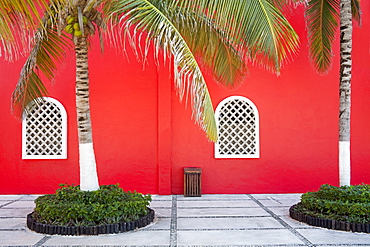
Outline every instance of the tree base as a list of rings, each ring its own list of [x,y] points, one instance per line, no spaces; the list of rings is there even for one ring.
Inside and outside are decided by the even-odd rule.
[[[289,210],[290,217],[298,221],[305,223],[309,225],[325,228],[335,230],[347,231],[358,232],[370,233],[370,224],[360,223],[352,223],[340,221],[309,216],[303,213],[296,212],[295,209],[298,205],[293,205]]]
[[[114,234],[133,230],[137,228],[141,228],[148,225],[154,221],[155,213],[153,209],[148,208],[149,212],[146,216],[144,216],[137,220],[129,222],[124,222],[113,224],[102,225],[92,226],[64,226],[50,225],[39,223],[32,217],[32,213],[27,215],[27,226],[29,229],[38,233],[53,235],[70,235],[74,236],[87,235]]]

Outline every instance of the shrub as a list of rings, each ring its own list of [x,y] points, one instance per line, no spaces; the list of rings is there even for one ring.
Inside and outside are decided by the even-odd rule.
[[[315,192],[309,192],[302,195],[301,202],[296,206],[295,210],[301,213],[311,216],[322,218],[330,219],[352,223],[370,223],[370,185],[344,186],[338,187],[325,184],[321,186],[319,190]]]
[[[36,206],[32,216],[37,222],[47,224],[67,226],[87,226],[107,224],[112,224],[122,222],[127,222],[138,219],[148,214],[147,206],[149,206],[151,200],[151,196],[135,192],[125,192],[117,185],[106,185],[100,186],[100,189],[96,191],[81,191],[79,186],[61,185],[61,188],[57,189],[56,194],[48,194],[40,197],[35,200]]]

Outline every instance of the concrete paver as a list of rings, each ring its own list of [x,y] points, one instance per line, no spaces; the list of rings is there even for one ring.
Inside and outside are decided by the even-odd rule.
[[[90,236],[55,236],[46,241],[42,246],[76,246],[74,245],[83,246],[89,246],[87,245],[95,246],[104,245],[125,246],[136,245],[145,246],[149,245],[160,246],[167,246],[170,241],[170,235],[169,231],[141,231],[139,230],[120,234],[112,235]]]
[[[13,217],[15,218],[24,217],[28,214],[32,212],[34,210],[31,208],[9,208],[3,207],[1,208],[0,209],[0,217]]]
[[[170,218],[171,216],[171,208],[157,208],[153,207],[154,210],[155,208],[155,213],[157,217],[163,218],[167,218],[165,217]]]
[[[179,196],[177,199],[177,201],[214,201],[233,200],[231,201],[240,200],[249,200],[250,198],[245,194],[205,194],[207,195],[203,195],[200,197],[187,197]]]
[[[202,207],[204,208],[182,208],[178,209],[178,217],[204,217],[211,216],[209,217],[216,216],[265,216],[269,214],[261,208],[236,208],[232,207],[228,208],[216,208],[212,207],[208,208]]]
[[[370,246],[370,234],[337,231],[313,227],[290,218],[288,214],[289,207],[300,200],[300,194],[253,194],[251,195],[202,195],[202,197],[185,197],[181,195],[163,196],[153,195],[151,206],[156,212],[155,222],[138,230],[124,233],[94,236],[63,236],[39,234],[31,231],[26,227],[26,215],[33,211],[36,195],[0,195],[0,246],[91,246],[121,246],[142,247],[146,246],[169,247],[207,247],[211,246],[250,247],[254,246],[265,247],[281,247],[285,246],[292,247],[304,246],[311,247],[327,247],[344,246],[359,247]]]
[[[207,246],[212,245],[216,246],[217,245],[278,245],[285,244],[289,245],[294,244],[303,244],[296,236],[289,231],[284,229],[275,230],[277,229],[271,229],[266,231],[254,230],[236,230],[232,231],[228,230],[208,231],[187,231],[178,233],[178,244],[181,246],[190,246],[196,243],[199,245],[205,245]]]
[[[0,195],[0,201],[5,201],[18,200],[23,196],[21,195]]]
[[[0,218],[0,231],[13,230],[24,230],[26,229],[25,222],[25,218]]]
[[[319,228],[311,228],[307,229],[298,229],[297,231],[306,237],[307,239],[316,244],[323,245],[321,244],[342,245],[347,245],[356,244],[360,245],[370,246],[370,235],[365,233],[359,233],[340,231],[336,231],[327,229]]]
[[[34,208],[35,206],[35,205],[34,201],[26,201],[22,200],[24,201],[15,201],[11,202],[4,206],[3,207],[4,209],[11,208]]]
[[[283,206],[279,207],[267,207],[268,209],[278,216],[282,216],[286,215],[290,207],[291,206],[287,207],[289,206]]]
[[[30,246],[34,245],[40,241],[44,236],[36,233],[23,230],[20,230],[16,231],[0,231],[0,245],[3,246]]]
[[[309,225],[298,221],[291,218],[290,216],[286,215],[283,215],[279,216],[283,221],[287,223],[290,227],[295,228],[300,228],[298,229],[307,228],[311,228],[313,227]]]
[[[160,218],[156,217],[155,222],[145,228],[149,228],[151,230],[158,230],[156,229],[163,230],[168,230],[169,232],[171,225],[171,218]]]
[[[224,217],[220,218],[177,218],[177,230],[190,229],[198,229],[196,230],[205,229],[209,230],[218,229],[226,230],[229,229],[251,229],[282,228],[281,224],[271,217],[263,217],[241,218],[228,218]]]
[[[196,200],[182,201],[178,201],[177,204],[179,208],[198,208],[196,207],[205,208],[203,207],[210,208],[214,208],[212,207],[219,208],[245,208],[250,207],[255,208],[259,206],[253,201],[249,199],[250,200],[246,199],[244,200],[232,200],[232,203],[230,203],[230,200],[225,200],[209,201],[211,200],[203,201]]]
[[[172,206],[172,201],[156,200],[151,202],[151,207],[160,208],[171,208]]]

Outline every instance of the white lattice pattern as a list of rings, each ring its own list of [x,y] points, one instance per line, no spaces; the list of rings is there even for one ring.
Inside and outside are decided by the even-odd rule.
[[[33,107],[29,112],[24,121],[23,134],[24,141],[23,142],[23,158],[65,158],[65,138],[65,129],[64,108],[61,109],[57,104],[49,100],[46,100],[38,106]]]
[[[224,102],[218,112],[217,120],[218,124],[219,138],[216,147],[216,156],[221,157],[239,158],[248,157],[254,158],[259,157],[258,134],[258,114],[254,105],[245,100],[241,97],[234,96],[233,98]]]

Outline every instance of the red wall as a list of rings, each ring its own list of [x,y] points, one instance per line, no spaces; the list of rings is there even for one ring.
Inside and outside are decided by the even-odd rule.
[[[273,75],[260,68],[250,66],[249,74],[242,86],[231,91],[219,86],[208,76],[207,79],[214,107],[225,98],[232,95],[243,95],[254,102],[260,113],[260,143],[261,157],[257,159],[213,159],[214,148],[191,118],[191,108],[178,100],[171,78],[171,70],[168,64],[157,68],[150,55],[144,71],[142,63],[138,62],[128,48],[129,61],[108,48],[102,56],[97,42],[90,53],[91,105],[94,141],[100,184],[120,183],[123,189],[155,194],[183,194],[183,167],[193,166],[202,167],[202,193],[273,193],[304,192],[317,189],[323,183],[338,184],[338,114],[339,54],[338,39],[335,46],[333,68],[326,76],[318,76],[309,62],[303,16],[301,9],[291,14],[290,18],[301,39],[301,50],[291,63],[285,65],[280,76]],[[54,85],[48,85],[51,97],[58,99],[66,108],[68,116],[68,160],[21,160],[21,123],[10,114],[10,98],[18,77],[23,61],[11,64],[0,60],[0,127],[0,194],[53,193],[60,183],[78,184],[78,152],[74,94],[74,55],[70,54],[67,62],[59,71]],[[370,159],[370,109],[369,84],[370,73],[369,16],[370,4],[362,1],[363,17],[363,26],[354,30],[352,110],[352,134],[351,138],[352,160],[352,184],[370,183],[370,168],[367,164]]]
[[[147,67],[144,72],[141,64],[134,59],[129,63],[122,57],[107,49],[104,55],[101,55],[98,47],[94,47],[90,55],[91,110],[93,129],[93,134],[100,184],[120,183],[126,190],[136,190],[148,193],[158,193],[157,150],[157,127],[158,123],[157,108],[157,84],[159,75],[153,61],[149,61],[152,65]],[[57,188],[59,183],[79,184],[78,149],[75,110],[74,83],[74,55],[71,54],[67,62],[60,70],[54,84],[48,86],[51,96],[57,99],[65,106],[68,117],[68,160],[21,160],[21,122],[13,117],[10,111],[10,97],[17,81],[18,74],[23,62],[12,64],[1,63],[2,68],[0,76],[2,80],[1,87],[1,126],[4,126],[0,136],[1,155],[0,160],[0,193],[47,193],[52,192]],[[162,76],[169,73],[165,71]]]

